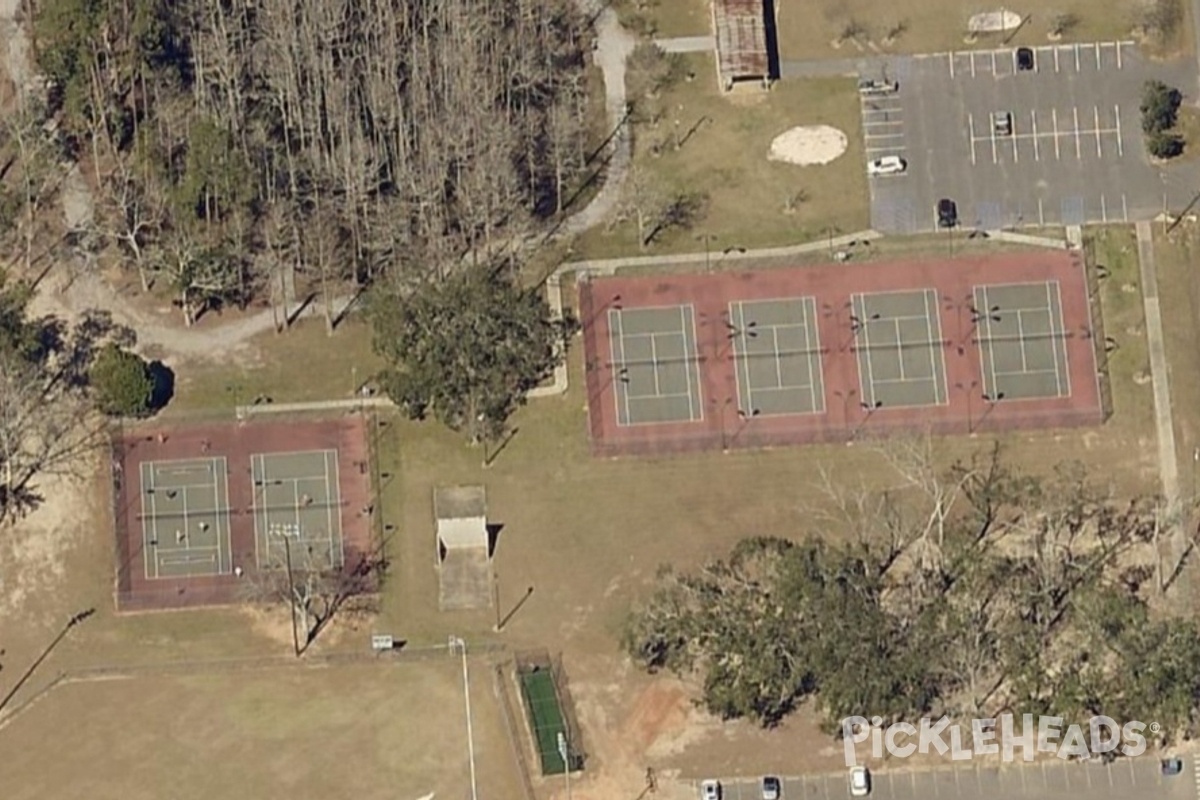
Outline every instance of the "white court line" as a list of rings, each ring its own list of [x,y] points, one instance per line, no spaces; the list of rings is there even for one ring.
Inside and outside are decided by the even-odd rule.
[[[1075,121],[1075,157],[1077,161],[1084,156],[1079,148],[1079,107],[1074,105],[1070,111],[1074,115]]]
[[[739,405],[742,401],[741,390],[745,390],[745,408],[753,408],[753,389],[750,380],[748,351],[738,352],[738,346],[740,336],[734,340],[734,349],[739,387]],[[737,332],[744,330],[744,304],[741,300],[730,304],[730,322],[735,325]],[[736,306],[736,323],[734,310]]]
[[[973,118],[973,114],[968,113],[968,120],[970,140],[971,154],[971,160],[973,166],[977,163],[975,143],[976,139],[974,131]]]
[[[771,328],[776,377],[776,388],[782,388],[781,359],[782,354],[779,346],[778,335],[778,327],[772,326]],[[753,409],[747,409],[748,413]]]
[[[687,311],[692,308],[689,304],[679,306],[681,332],[683,343],[685,373],[687,381],[687,392],[689,407],[689,420],[696,421],[696,401],[693,396],[692,369],[694,360],[686,336]]]
[[[623,338],[623,329],[619,310],[609,308],[608,312],[610,349],[612,351],[614,364],[618,365],[613,374],[612,378],[614,386],[614,401],[618,425],[621,425],[621,417],[622,404],[624,408],[624,418],[626,426],[632,422],[629,409],[629,400],[628,383],[622,380],[621,370],[626,368]],[[627,371],[623,376],[628,379]],[[619,349],[620,355],[616,355]]]
[[[143,549],[146,578],[159,578],[157,544],[158,538],[156,504],[156,498],[153,492],[153,470],[150,462],[141,462],[143,525]],[[154,575],[150,575],[150,550],[152,546],[154,550]],[[150,498],[150,517],[145,516],[146,496]],[[148,538],[146,523],[148,519],[153,530]]]
[[[694,306],[689,303],[688,307],[693,331],[692,345],[694,349],[688,365],[690,376],[696,378],[696,389],[694,401],[697,405],[696,409],[700,416],[693,416],[693,421],[700,421],[704,419],[704,404],[703,385],[699,371],[699,337]],[[689,384],[689,399],[691,402],[690,382]],[[685,353],[687,348],[685,340]]]
[[[1116,125],[1116,131],[1118,151],[1118,156],[1123,158],[1123,144],[1122,140],[1120,116],[1119,109],[1119,105],[1114,105],[1114,110]]]
[[[1055,159],[1060,161],[1060,155],[1059,132],[1057,122],[1057,118],[1056,109],[1052,109],[1052,118],[1053,132],[1055,151]]]
[[[889,321],[893,322],[895,336],[899,374],[899,378],[891,382],[906,382],[907,378],[905,372],[903,358],[900,354],[902,350],[902,346],[903,339],[900,332],[899,318],[893,318]]]
[[[227,573],[232,570],[232,561],[233,557],[232,550],[231,532],[229,526],[229,472],[226,458],[222,455],[219,459],[222,465],[222,472],[224,495],[223,513],[220,514],[217,521],[219,534],[218,542],[225,541],[228,548],[228,568]],[[220,557],[220,549],[217,557]]]
[[[817,380],[813,373],[813,355],[808,356],[809,375],[809,385],[811,400],[811,407],[814,413],[825,413],[824,394],[823,369],[820,357],[820,336],[816,321],[816,308],[815,299],[806,297],[804,303],[805,315],[804,333],[806,349],[817,354],[816,359],[816,368],[821,379],[821,395],[818,403],[817,388]]]
[[[657,338],[657,334],[651,334],[650,337],[652,372],[654,380],[655,396],[657,397],[662,395],[657,367],[659,362],[657,355],[657,347],[656,342]]]
[[[935,384],[935,401],[941,404],[940,389],[937,380],[936,349],[932,343],[940,339],[940,325],[938,325],[937,337],[933,329],[933,325],[936,320],[936,311],[931,313],[930,306],[930,291],[926,289],[923,293],[923,301],[925,313],[927,336],[930,343],[928,351],[930,360],[931,378]],[[934,309],[937,308],[935,295]]]
[[[1095,136],[1096,139],[1097,157],[1103,158],[1100,125],[1098,107],[1093,106],[1094,114]]]
[[[1058,353],[1056,350],[1055,369],[1059,397],[1070,397],[1072,393],[1070,383],[1069,358],[1066,348],[1065,331],[1059,330],[1051,341],[1057,342],[1061,350],[1063,362],[1067,365],[1065,371],[1061,373],[1058,368],[1059,364]],[[1050,295],[1050,286],[1053,285],[1054,295],[1058,301],[1059,314],[1057,318],[1064,321],[1062,316],[1063,312],[1061,293],[1061,286],[1058,280],[1047,281],[1047,292],[1051,321],[1052,334],[1054,333],[1055,321],[1053,299]],[[1066,390],[1064,395],[1062,384],[1065,380]]]
[[[1031,128],[1033,140],[1035,161],[1040,161],[1040,155],[1036,119],[1036,110],[1031,110]]]
[[[991,306],[988,296],[988,286],[976,287],[976,291],[982,293],[982,302],[978,305],[983,311],[976,324],[982,323],[984,330],[980,338],[981,344],[979,348],[981,372],[984,382],[985,394],[992,398],[996,398],[996,369],[994,348],[990,345],[991,333],[991,314],[989,310]],[[986,347],[982,346],[983,340],[988,342]],[[991,379],[989,384],[989,374]]]
[[[334,522],[333,513],[333,507],[341,507],[339,466],[336,449],[335,451],[326,451],[325,457],[326,475],[326,493],[330,500],[327,506],[327,535],[331,562],[333,559],[334,544],[333,533]],[[345,562],[344,551],[344,539],[339,519],[338,530],[338,566],[344,566]],[[332,462],[332,482],[329,482],[330,465]]]
[[[858,320],[858,328],[855,332],[856,340],[859,333],[863,333],[863,351],[866,363],[866,376],[862,367],[862,359],[858,358],[858,370],[860,397],[863,405],[873,407],[875,402],[873,372],[871,364],[871,354],[867,329],[866,311],[864,295],[860,294],[851,295],[852,308]],[[864,386],[864,377],[866,381]]]

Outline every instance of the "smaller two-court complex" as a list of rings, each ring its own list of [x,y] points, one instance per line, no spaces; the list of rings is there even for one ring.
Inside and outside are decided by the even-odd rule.
[[[360,417],[332,420],[295,420],[285,423],[188,426],[125,434],[114,442],[112,457],[118,562],[116,595],[119,610],[134,610],[229,603],[247,598],[244,584],[263,571],[291,568],[302,571],[355,570],[371,552],[371,494],[364,424]]]
[[[919,262],[843,264],[733,274],[598,278],[580,283],[580,310],[584,325],[588,398],[593,451],[603,456],[691,449],[763,446],[852,439],[895,428],[949,433],[1101,423],[1104,417],[1102,386],[1097,368],[1104,340],[1090,306],[1086,265],[1078,253],[1058,251]]]

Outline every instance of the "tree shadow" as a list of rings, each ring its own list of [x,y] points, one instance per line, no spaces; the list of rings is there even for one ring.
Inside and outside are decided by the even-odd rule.
[[[175,390],[175,374],[172,369],[160,360],[154,360],[148,366],[148,371],[152,384],[150,403],[150,409],[152,413],[156,413],[166,407],[173,398]]]

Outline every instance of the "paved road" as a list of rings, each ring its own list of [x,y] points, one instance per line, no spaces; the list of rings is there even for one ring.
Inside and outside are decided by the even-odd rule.
[[[1197,800],[1197,783],[1194,764],[1189,758],[1182,775],[1162,777],[1158,759],[1147,755],[1138,758],[1120,759],[1110,765],[1071,763],[1052,758],[1033,764],[1015,764],[997,767],[971,762],[929,770],[889,770],[873,773],[871,800],[1058,800],[1069,797],[1084,800],[1115,800],[1143,796],[1153,797],[1157,800]],[[845,772],[825,775],[782,777],[784,800],[850,800]],[[722,780],[725,800],[756,800],[760,799],[758,779]],[[693,785],[693,797],[699,797],[697,785]]]

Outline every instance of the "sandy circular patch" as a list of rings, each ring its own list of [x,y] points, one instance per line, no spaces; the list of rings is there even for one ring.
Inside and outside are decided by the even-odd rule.
[[[967,28],[969,32],[976,33],[1010,31],[1021,26],[1022,18],[1020,14],[1002,8],[994,11],[975,14],[969,19]]]
[[[846,151],[848,144],[847,136],[841,131],[826,125],[796,127],[788,130],[778,136],[772,141],[768,156],[769,160],[805,166],[827,164],[840,156]]]

